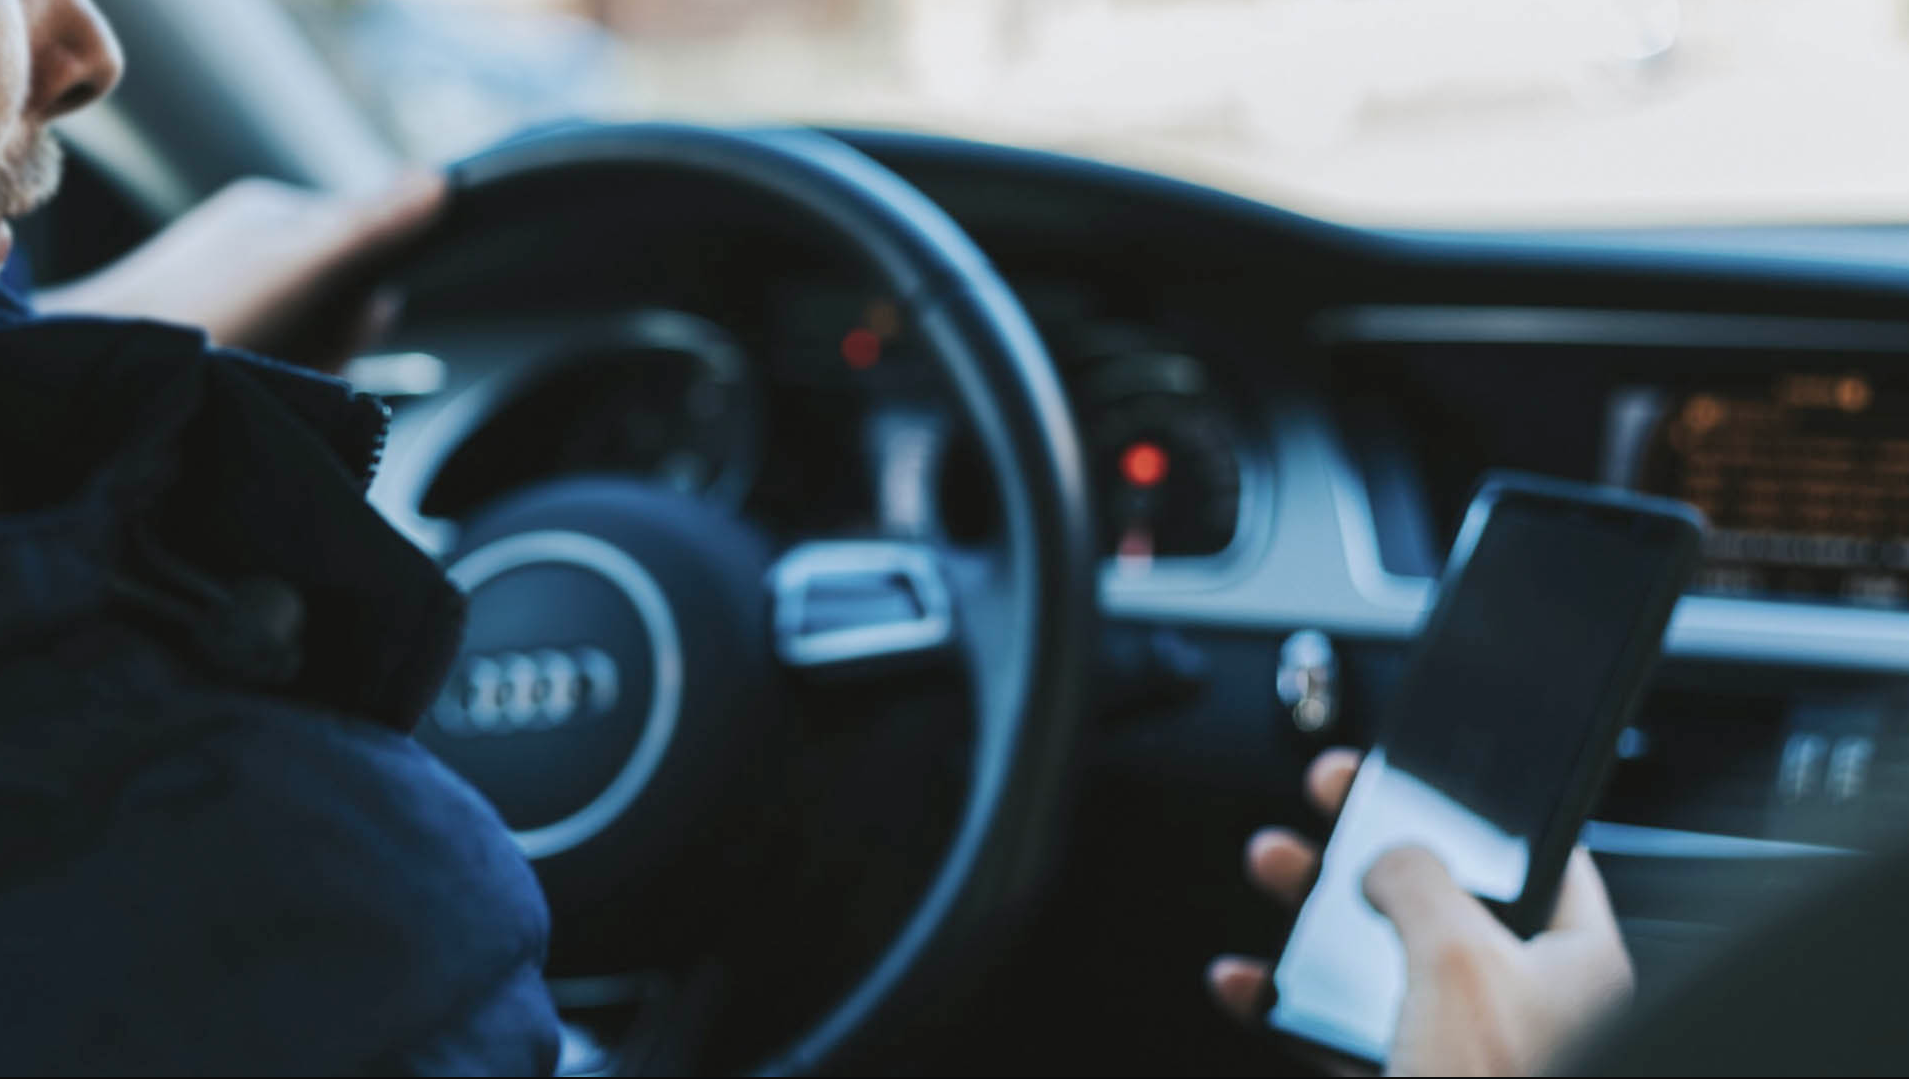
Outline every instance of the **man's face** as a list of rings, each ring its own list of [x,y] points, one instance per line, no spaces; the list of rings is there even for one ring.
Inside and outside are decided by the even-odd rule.
[[[119,79],[122,63],[118,42],[91,0],[0,0],[0,262],[11,248],[11,232],[3,220],[21,216],[49,198],[58,185],[61,156],[48,128],[52,121],[103,97]]]

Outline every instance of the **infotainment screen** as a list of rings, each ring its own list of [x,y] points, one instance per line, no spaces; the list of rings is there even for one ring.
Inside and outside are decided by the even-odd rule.
[[[1909,379],[1897,386],[1868,374],[1784,374],[1696,387],[1629,386],[1616,391],[1609,403],[1602,473],[1606,482],[1693,502],[1713,523],[1694,590],[1706,594],[1810,600],[1909,609]]]

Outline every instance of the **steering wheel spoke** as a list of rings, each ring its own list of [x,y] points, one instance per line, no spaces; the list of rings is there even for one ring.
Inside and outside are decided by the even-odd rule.
[[[458,548],[461,531],[459,523],[449,518],[425,515],[405,507],[379,503],[378,507],[391,525],[421,550],[435,558],[444,558]]]
[[[788,550],[769,572],[776,654],[785,667],[815,675],[842,676],[877,673],[934,659],[951,651],[956,639],[956,605],[943,562],[935,548],[923,543],[885,540],[809,541]]]

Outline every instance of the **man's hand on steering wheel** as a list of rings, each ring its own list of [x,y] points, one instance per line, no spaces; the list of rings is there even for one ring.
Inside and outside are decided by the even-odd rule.
[[[1589,854],[1580,847],[1572,853],[1549,928],[1528,941],[1519,940],[1477,900],[1456,885],[1437,858],[1420,848],[1400,848],[1381,857],[1364,878],[1365,897],[1397,928],[1407,956],[1407,989],[1386,1071],[1403,1075],[1527,1075],[1553,1060],[1590,1026],[1628,1000],[1634,975],[1602,882]],[[1246,874],[1256,886],[1294,910],[1303,902],[1318,873],[1319,848],[1288,828],[1268,828],[1251,837],[1246,852]],[[1208,971],[1209,988],[1222,1008],[1249,1023],[1262,1022],[1270,992],[1270,965],[1257,959],[1228,956],[1215,959]],[[1329,818],[1338,815],[1361,759],[1356,752],[1338,748],[1319,755],[1306,774],[1307,797]]]
[[[41,293],[36,300],[41,310],[141,317],[205,327],[216,344],[244,348],[331,373],[383,334],[396,317],[399,296],[381,282],[390,260],[437,218],[445,201],[446,182],[434,173],[406,175],[380,191],[358,197],[327,194],[271,180],[247,179],[230,184],[120,261],[81,281]]]

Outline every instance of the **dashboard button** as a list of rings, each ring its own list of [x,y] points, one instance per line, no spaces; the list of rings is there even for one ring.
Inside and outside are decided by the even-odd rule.
[[[1291,635],[1282,646],[1276,676],[1276,692],[1295,727],[1305,735],[1318,735],[1328,730],[1337,722],[1340,694],[1337,658],[1330,639],[1319,631],[1305,630]]]
[[[1865,789],[1875,749],[1873,740],[1866,736],[1846,736],[1837,739],[1830,751],[1824,788],[1831,800],[1838,803],[1850,803],[1859,798]]]
[[[1794,734],[1786,741],[1780,761],[1777,782],[1777,796],[1785,804],[1796,804],[1812,796],[1821,784],[1828,747],[1827,739],[1818,734]]]

